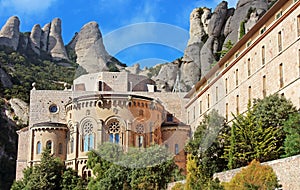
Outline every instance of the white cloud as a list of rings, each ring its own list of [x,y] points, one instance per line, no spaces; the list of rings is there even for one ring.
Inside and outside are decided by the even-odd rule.
[[[189,32],[179,27],[172,25],[163,23],[147,22],[143,23],[139,23],[120,28],[113,31],[105,35],[103,38],[104,43],[107,50],[111,55],[115,55],[124,50],[128,48],[132,47],[136,45],[147,44],[156,44],[175,49],[183,53],[185,48],[189,37]]]
[[[132,24],[142,22],[154,22],[159,15],[159,11],[158,2],[160,1],[152,1],[146,0],[148,1],[140,1],[140,5],[139,5],[136,7],[135,8],[134,14],[132,14],[132,17],[128,20],[124,20],[124,24]]]
[[[5,10],[9,12],[12,11],[18,14],[25,14],[29,15],[39,13],[44,11],[48,9],[56,0],[42,0],[44,1],[38,0],[0,0],[0,4],[2,11]]]

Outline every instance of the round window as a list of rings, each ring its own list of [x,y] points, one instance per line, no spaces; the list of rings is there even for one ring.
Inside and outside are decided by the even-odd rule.
[[[50,113],[57,113],[58,111],[58,106],[54,104],[50,106],[49,109]]]

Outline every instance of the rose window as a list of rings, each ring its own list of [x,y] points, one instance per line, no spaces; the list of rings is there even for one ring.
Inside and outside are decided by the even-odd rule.
[[[110,122],[108,126],[109,128],[109,133],[119,133],[120,131],[120,126],[119,121],[115,120],[115,121]]]
[[[140,134],[144,133],[144,126],[142,124],[138,124],[136,127],[136,132]]]
[[[91,134],[93,130],[93,125],[91,121],[88,121],[84,123],[83,128],[83,133],[86,134]]]

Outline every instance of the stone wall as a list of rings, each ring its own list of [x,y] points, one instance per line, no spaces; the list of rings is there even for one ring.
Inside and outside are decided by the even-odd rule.
[[[299,190],[300,186],[300,155],[295,155],[297,156],[287,157],[289,158],[280,159],[268,162],[262,163],[263,165],[267,165],[271,166],[276,174],[280,184],[282,185],[282,189],[285,190]],[[222,182],[226,182],[230,181],[232,177],[238,173],[243,168],[239,168],[237,169],[231,170],[224,172],[214,174],[214,178],[218,178]]]

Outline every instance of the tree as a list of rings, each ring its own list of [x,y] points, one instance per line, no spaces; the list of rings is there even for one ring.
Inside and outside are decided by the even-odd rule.
[[[90,179],[88,186],[89,189],[151,189],[165,189],[168,183],[174,181],[178,172],[178,170],[171,155],[167,151],[165,147],[155,145],[145,149],[129,148],[128,152],[124,153],[122,147],[113,143],[105,143],[96,151],[90,152],[88,155],[88,159],[87,166],[93,170],[94,177]]]
[[[276,143],[277,150],[280,150],[274,155],[273,155],[271,159],[275,159],[280,158],[280,156],[284,154],[284,148],[283,150],[284,141],[286,137],[286,133],[283,129],[283,125],[285,121],[289,119],[289,115],[297,112],[296,108],[294,106],[290,100],[288,100],[283,96],[277,94],[273,94],[268,96],[263,99],[258,99],[254,100],[253,109],[253,113],[257,119],[257,122],[261,122],[262,128],[265,129],[271,127],[275,130],[279,129],[277,134],[276,135],[277,142]]]
[[[226,147],[224,156],[228,161],[228,168],[232,169],[234,168],[241,167],[246,165],[254,159],[256,159],[262,162],[274,159],[276,159],[281,148],[276,146],[277,141],[277,135],[280,129],[272,126],[263,126],[261,122],[256,117],[254,114],[254,110],[250,108],[250,104],[249,103],[248,108],[246,115],[234,116],[234,120],[232,126],[231,134],[230,139],[230,147]]]
[[[284,149],[285,153],[284,157],[292,156],[298,154],[300,154],[300,115],[299,113],[295,113],[290,115],[288,120],[285,122],[284,123],[284,130],[286,133],[286,137],[284,143]]]
[[[224,183],[225,190],[264,190],[275,189],[279,187],[278,181],[276,175],[273,170],[270,166],[265,166],[261,165],[258,161],[254,160],[245,168],[244,168],[233,177],[230,182],[226,183]]]
[[[227,53],[227,52],[231,51],[230,50],[233,46],[234,45],[231,40],[229,40],[223,45],[223,49],[220,51],[216,53],[218,54],[220,58],[224,57]]]
[[[50,150],[47,149],[43,151],[40,164],[28,168],[24,170],[24,177],[22,180],[14,182],[14,183],[11,189],[14,190],[24,189],[29,190],[46,190],[65,189],[63,190],[72,189],[83,189],[82,183],[81,179],[76,172],[70,169],[66,169],[62,162],[59,158],[55,158],[54,156],[50,154]]]
[[[197,128],[192,139],[188,143],[185,150],[189,153],[187,163],[187,176],[186,189],[204,189],[214,184],[212,177],[214,173],[222,171],[227,168],[227,164],[225,160],[222,156],[224,153],[224,146],[228,143],[226,138],[224,138],[228,132],[229,128],[225,123],[225,119],[219,115],[216,110],[212,110],[208,115],[204,116],[204,118],[200,124]]]

